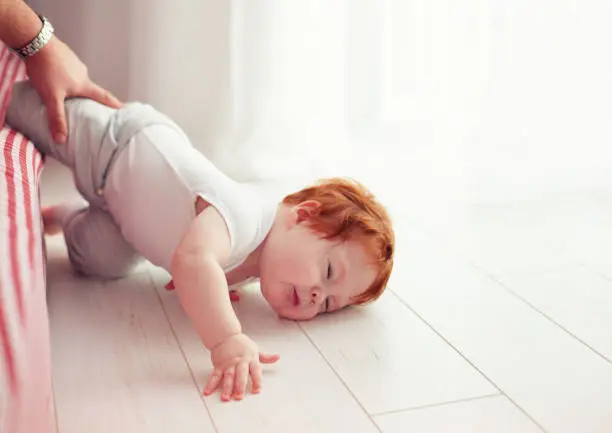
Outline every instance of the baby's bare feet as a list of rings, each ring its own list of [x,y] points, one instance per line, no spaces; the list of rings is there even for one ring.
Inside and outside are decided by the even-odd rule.
[[[61,232],[62,230],[61,224],[59,218],[57,218],[56,211],[58,206],[49,206],[44,208],[43,208],[41,213],[43,222],[44,232],[45,234],[50,236],[55,235]]]
[[[51,236],[63,232],[63,225],[66,218],[70,218],[76,212],[78,212],[88,205],[85,202],[79,201],[72,203],[67,203],[44,207],[41,212],[42,216],[44,231],[45,234]]]

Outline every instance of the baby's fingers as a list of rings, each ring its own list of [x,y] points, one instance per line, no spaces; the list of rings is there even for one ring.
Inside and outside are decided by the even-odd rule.
[[[259,356],[259,362],[266,364],[274,363],[277,362],[280,358],[281,357],[277,354],[268,354],[260,353]]]
[[[249,372],[251,377],[252,385],[252,393],[255,394],[259,393],[261,389],[262,377],[262,371],[261,366],[258,362],[252,361],[249,367]]]
[[[207,384],[203,392],[206,397],[216,390],[223,376],[222,371],[218,369],[215,369],[208,379]]]
[[[231,396],[234,385],[235,375],[235,366],[231,366],[226,369],[223,374],[223,385],[221,396],[221,401],[229,401]]]
[[[234,398],[237,400],[241,400],[244,396],[246,389],[249,373],[249,368],[248,363],[244,362],[240,362],[236,368],[236,372],[234,384]]]

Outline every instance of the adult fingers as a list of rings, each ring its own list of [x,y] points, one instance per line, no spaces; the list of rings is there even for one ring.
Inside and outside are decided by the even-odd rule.
[[[64,144],[67,137],[67,129],[64,106],[65,94],[61,93],[56,93],[44,98],[44,102],[47,108],[47,114],[49,126],[53,139],[58,144]]]
[[[80,94],[74,96],[80,96],[94,100],[104,105],[108,106],[112,108],[121,108],[124,104],[116,98],[112,93],[105,89],[92,82],[90,82]]]

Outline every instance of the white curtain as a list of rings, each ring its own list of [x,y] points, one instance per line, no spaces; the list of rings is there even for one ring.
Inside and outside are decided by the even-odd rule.
[[[605,0],[241,0],[222,2],[211,0],[131,0],[99,2],[92,0],[47,0],[40,5],[57,23],[58,31],[87,62],[94,77],[126,99],[141,99],[155,104],[185,127],[195,143],[229,174],[242,179],[302,175],[351,174],[380,186],[401,185],[408,197],[469,200],[497,200],[586,187],[610,188],[612,159],[610,122],[612,111],[612,2]]]
[[[219,150],[219,162],[236,176],[261,178],[284,177],[309,173],[334,173],[336,161],[346,153],[347,139],[346,117],[347,109],[347,47],[350,42],[347,34],[349,2],[320,0],[300,1],[286,1],[272,0],[250,1],[232,1],[231,16],[231,66],[232,76],[231,99],[233,125],[228,140]]]
[[[612,113],[612,2],[604,0],[475,0],[458,2],[451,0],[391,0],[375,3],[383,10],[383,40],[380,46],[383,88],[378,121],[368,136],[370,150],[379,149],[385,162],[379,165],[379,173],[392,173],[388,178],[402,180],[410,197],[427,196],[447,200],[502,200],[528,197],[580,188],[603,188],[610,191],[612,158],[610,118]],[[381,168],[392,163],[390,171]]]

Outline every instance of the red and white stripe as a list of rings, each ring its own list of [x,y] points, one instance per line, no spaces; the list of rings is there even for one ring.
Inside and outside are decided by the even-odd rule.
[[[46,300],[44,262],[38,191],[38,182],[43,164],[41,156],[24,136],[6,126],[2,127],[12,83],[25,77],[25,69],[22,62],[4,47],[0,46],[0,307],[0,432],[24,433],[53,431],[49,333]]]
[[[25,64],[14,54],[4,46],[0,46],[0,52],[0,125],[4,124],[6,110],[9,100],[11,86],[15,82],[25,78]]]

